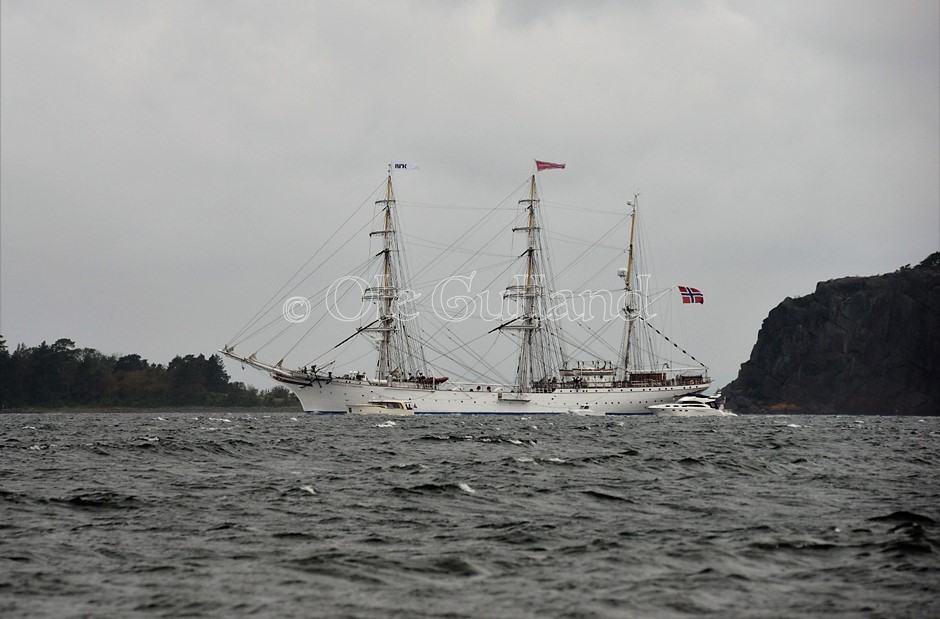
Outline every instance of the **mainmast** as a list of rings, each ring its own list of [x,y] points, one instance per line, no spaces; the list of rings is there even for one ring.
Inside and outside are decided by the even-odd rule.
[[[375,202],[383,211],[384,228],[370,232],[370,236],[382,237],[382,249],[375,257],[381,257],[381,270],[376,276],[376,283],[365,290],[363,299],[375,302],[378,306],[377,324],[361,330],[377,333],[376,347],[378,351],[377,379],[400,380],[424,374],[425,368],[423,349],[410,335],[409,321],[401,319],[399,303],[405,290],[406,278],[405,266],[398,239],[398,222],[391,170],[387,178],[385,197]]]
[[[521,331],[521,339],[518,359],[516,387],[518,393],[547,388],[550,381],[556,377],[558,368],[564,355],[557,332],[557,326],[552,323],[544,324],[545,313],[548,307],[549,284],[548,275],[543,265],[541,230],[538,213],[540,202],[537,191],[535,174],[530,180],[529,197],[518,201],[526,210],[526,225],[514,228],[512,232],[521,232],[526,234],[525,272],[516,277],[523,282],[508,286],[503,296],[515,299],[521,306],[522,314],[500,328]]]

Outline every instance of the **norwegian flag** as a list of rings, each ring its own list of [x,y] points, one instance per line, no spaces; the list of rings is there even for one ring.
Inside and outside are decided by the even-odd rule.
[[[677,286],[681,295],[683,304],[694,304],[692,303],[704,304],[704,296],[702,292],[695,288],[684,286]]]
[[[550,169],[565,169],[566,164],[562,163],[555,163],[535,160],[537,170],[540,171]]]

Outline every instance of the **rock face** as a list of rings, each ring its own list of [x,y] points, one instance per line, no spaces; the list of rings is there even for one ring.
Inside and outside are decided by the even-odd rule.
[[[723,389],[728,408],[737,412],[750,413],[784,412],[799,413],[895,414],[940,415],[940,251],[916,267],[905,267],[894,273],[868,277],[850,277],[819,283],[813,295],[786,299],[772,311],[764,321],[749,360],[742,365],[737,378]]]

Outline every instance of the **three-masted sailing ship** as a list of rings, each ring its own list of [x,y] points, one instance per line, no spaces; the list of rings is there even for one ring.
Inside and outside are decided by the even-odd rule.
[[[372,339],[376,355],[375,374],[337,369],[332,362],[284,368],[284,358],[274,364],[236,350],[251,323],[221,350],[222,354],[266,373],[293,392],[306,412],[326,414],[344,413],[372,402],[387,401],[407,402],[416,414],[552,414],[586,410],[609,415],[646,414],[649,406],[671,402],[684,395],[703,392],[712,384],[705,366],[692,358],[696,365],[684,366],[661,362],[640,339],[654,333],[668,341],[644,310],[647,299],[639,283],[635,260],[638,196],[627,202],[630,220],[626,266],[616,272],[622,280],[623,302],[618,312],[623,326],[619,346],[609,346],[618,356],[604,360],[578,360],[569,352],[568,339],[563,332],[564,321],[552,316],[554,291],[536,174],[531,175],[525,196],[518,201],[522,216],[511,231],[524,239],[524,251],[519,257],[519,271],[502,295],[514,304],[515,312],[489,331],[513,335],[517,346],[515,379],[499,384],[480,378],[456,382],[434,374],[427,360],[418,313],[401,302],[410,285],[391,167],[380,199],[376,201],[378,227],[369,233],[381,248],[374,256],[379,268],[361,297],[375,306],[375,313],[329,350],[333,350],[360,335]]]

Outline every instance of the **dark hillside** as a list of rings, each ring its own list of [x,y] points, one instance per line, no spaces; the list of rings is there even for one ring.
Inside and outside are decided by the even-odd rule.
[[[903,267],[894,273],[867,277],[849,277],[819,283],[813,295],[786,299],[772,311],[764,321],[749,360],[742,365],[738,377],[723,390],[730,409],[742,412],[776,412],[940,415],[940,252],[933,254],[916,267]]]

